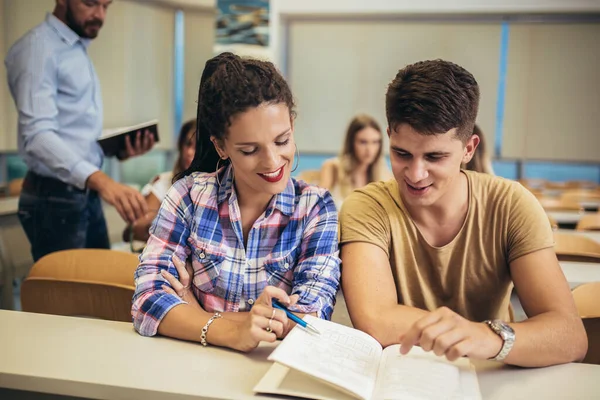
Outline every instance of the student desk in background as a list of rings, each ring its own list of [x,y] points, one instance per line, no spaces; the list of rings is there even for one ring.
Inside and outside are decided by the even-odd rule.
[[[573,235],[578,235],[587,237],[597,242],[598,243],[600,243],[600,231],[579,231],[568,229],[558,229],[557,232],[562,234]]]
[[[572,211],[546,211],[547,215],[553,218],[559,226],[561,228],[575,229],[576,225],[583,216],[589,214],[593,214],[595,213]]]
[[[272,399],[277,397],[253,395],[252,389],[272,365],[266,358],[277,344],[265,344],[248,354],[160,337],[148,338],[138,335],[129,323],[38,314],[0,310],[0,398],[8,394],[13,398],[30,395],[25,390],[79,397],[103,399],[124,398],[135,400],[206,399]],[[600,397],[600,365],[570,364],[538,369],[513,368],[489,361],[479,361],[475,363],[483,399],[489,399],[594,398]]]
[[[16,273],[20,277],[25,276],[30,267],[34,264],[31,256],[30,245],[28,240],[18,218],[18,197],[0,198],[0,271],[2,278],[2,296],[0,299],[0,308],[10,309],[14,309],[13,294],[13,287],[12,282]]]
[[[588,262],[559,261],[562,270],[571,288],[573,288],[585,283],[596,282],[600,282],[600,263]]]

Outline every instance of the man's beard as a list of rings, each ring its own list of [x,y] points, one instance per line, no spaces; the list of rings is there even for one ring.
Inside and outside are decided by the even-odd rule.
[[[72,11],[70,2],[68,0],[67,4],[66,15],[66,22],[68,27],[72,30],[79,36],[82,38],[94,39],[97,35],[97,31],[92,35],[86,34],[85,28],[88,26],[98,25],[99,29],[102,26],[103,22],[97,19],[85,22],[83,25],[79,24],[75,19]]]

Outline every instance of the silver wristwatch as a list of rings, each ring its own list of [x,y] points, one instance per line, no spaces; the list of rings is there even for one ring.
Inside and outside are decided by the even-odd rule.
[[[506,323],[501,320],[487,320],[483,322],[488,325],[496,334],[500,336],[503,341],[502,347],[499,353],[494,357],[489,359],[495,361],[503,361],[511,350],[515,341],[515,333],[512,327],[511,327]]]

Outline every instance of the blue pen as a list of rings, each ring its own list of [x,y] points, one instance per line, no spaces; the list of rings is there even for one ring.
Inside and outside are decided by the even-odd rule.
[[[313,326],[297,316],[291,312],[284,306],[276,300],[274,299],[273,298],[272,303],[273,307],[282,310],[286,313],[287,317],[299,325],[308,330],[320,335],[320,332]]]

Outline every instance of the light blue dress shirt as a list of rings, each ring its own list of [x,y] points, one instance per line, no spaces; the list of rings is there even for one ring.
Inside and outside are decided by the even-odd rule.
[[[9,87],[18,112],[18,151],[30,170],[40,175],[57,179],[83,189],[88,177],[102,166],[103,153],[97,142],[102,130],[103,116],[102,102],[99,81],[87,51],[90,39],[83,39],[52,14],[47,14],[45,21],[28,32],[11,47],[5,59]]]

